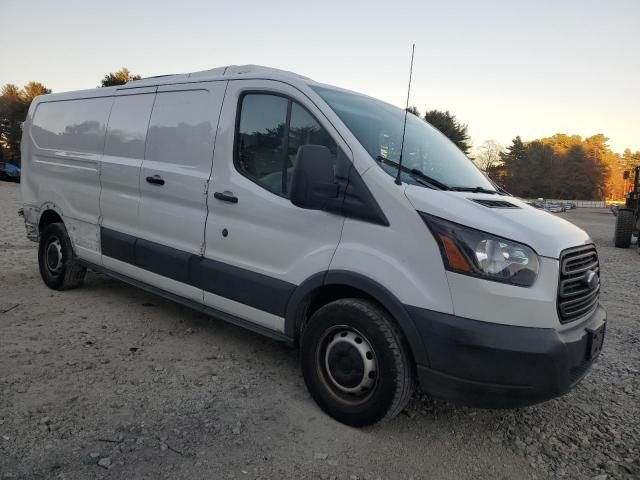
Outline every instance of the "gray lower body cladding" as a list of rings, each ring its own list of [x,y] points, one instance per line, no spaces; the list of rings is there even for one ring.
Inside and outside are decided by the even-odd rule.
[[[567,393],[589,370],[601,348],[606,322],[606,311],[599,305],[588,319],[563,332],[550,329],[511,326],[478,321],[430,311],[409,306],[407,308],[421,336],[429,357],[429,365],[417,365],[418,375],[422,389],[434,396],[470,406],[486,408],[508,408],[538,403]]]

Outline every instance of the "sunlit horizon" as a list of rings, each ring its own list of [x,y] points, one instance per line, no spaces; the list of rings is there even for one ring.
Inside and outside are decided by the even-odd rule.
[[[428,109],[450,110],[468,129],[475,149],[486,140],[494,140],[506,147],[518,135],[526,141],[561,133],[588,137],[602,132],[615,152],[640,150],[640,88],[636,85],[640,74],[640,30],[635,27],[640,19],[640,2],[620,0],[605,3],[592,1],[538,2],[534,5],[515,5],[507,1],[457,2],[455,6],[432,2],[407,2],[390,10],[387,3],[371,2],[366,10],[330,0],[317,9],[293,3],[285,9],[277,2],[266,5],[260,2],[240,8],[199,1],[170,2],[111,2],[108,9],[101,3],[70,1],[60,5],[42,0],[25,3],[9,0],[4,6],[4,38],[9,39],[0,74],[0,85],[11,83],[21,86],[31,80],[38,81],[57,92],[97,87],[104,74],[125,67],[143,76],[190,72],[232,64],[256,64],[293,71],[321,82],[361,92],[404,107],[412,42],[417,45],[410,103],[423,112]]]

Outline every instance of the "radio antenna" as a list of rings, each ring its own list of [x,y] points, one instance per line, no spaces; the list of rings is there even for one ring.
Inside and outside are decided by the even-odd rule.
[[[415,42],[412,46],[412,51],[410,69],[409,81],[407,97],[404,119],[401,144],[400,155],[398,163],[398,170],[395,182],[397,185],[401,185],[402,183],[400,179],[402,166],[403,154],[406,126],[409,104],[410,93],[412,74],[415,46]]]

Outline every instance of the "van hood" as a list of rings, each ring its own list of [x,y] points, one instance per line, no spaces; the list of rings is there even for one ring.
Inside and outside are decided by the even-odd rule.
[[[405,191],[405,195],[416,210],[502,237],[529,245],[541,256],[559,258],[561,252],[565,249],[591,243],[592,241],[586,232],[567,221],[548,212],[534,208],[521,200],[510,196],[464,192],[444,191],[409,185]],[[490,208],[473,200],[507,201],[519,208]]]

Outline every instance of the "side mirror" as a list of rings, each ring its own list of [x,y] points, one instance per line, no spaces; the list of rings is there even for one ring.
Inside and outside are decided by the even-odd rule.
[[[297,207],[308,209],[329,211],[353,218],[381,225],[388,226],[389,222],[373,196],[360,176],[340,147],[335,158],[327,147],[316,145],[304,145],[299,148],[293,170],[290,192],[290,200]]]
[[[630,175],[630,171],[629,170],[625,170],[623,173],[623,179],[625,180],[629,179]]]
[[[291,202],[298,207],[307,209],[337,211],[341,208],[340,187],[334,172],[335,166],[335,160],[327,147],[318,145],[302,145],[297,152],[295,165],[293,169],[290,196]]]

